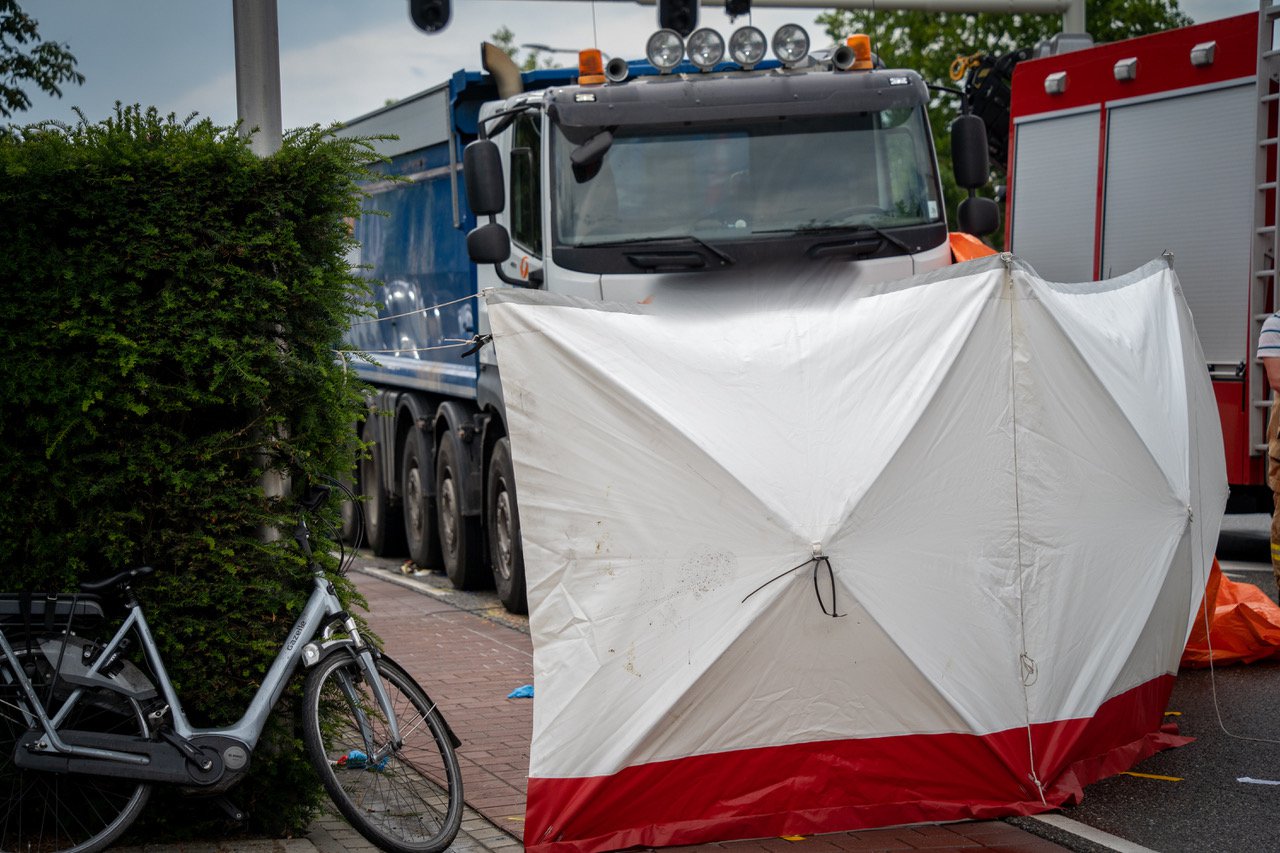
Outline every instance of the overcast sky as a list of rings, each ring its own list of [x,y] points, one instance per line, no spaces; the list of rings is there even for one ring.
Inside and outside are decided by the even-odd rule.
[[[642,57],[645,39],[656,27],[655,7],[617,0],[453,0],[453,21],[445,32],[428,37],[409,23],[406,0],[278,0],[283,124],[288,127],[347,120],[438,83],[460,68],[479,70],[479,44],[502,25],[514,31],[517,43],[541,43],[574,50],[596,44],[609,55]],[[183,117],[194,111],[221,124],[233,124],[236,118],[232,0],[18,0],[22,8],[38,20],[42,38],[68,44],[87,80],[83,86],[67,86],[61,100],[31,91],[32,109],[13,118],[20,123],[52,119],[76,121],[72,107],[80,107],[92,122],[109,116],[116,100],[156,107]],[[1199,22],[1257,10],[1257,0],[1181,0],[1181,9]],[[817,11],[762,9],[754,13],[754,23],[770,34],[780,24],[793,21],[806,27],[819,47],[823,36],[812,22]],[[703,7],[700,21],[727,34],[734,28],[721,8]]]

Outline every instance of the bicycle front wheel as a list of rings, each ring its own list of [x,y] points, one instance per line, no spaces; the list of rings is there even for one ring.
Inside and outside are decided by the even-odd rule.
[[[27,698],[19,684],[14,664],[0,653],[0,852],[15,853],[22,851],[93,853],[106,847],[128,828],[148,801],[151,784],[125,779],[27,770],[15,766],[14,753],[18,739],[26,737],[36,723]],[[146,720],[137,702],[106,689],[88,688],[81,690],[60,729],[147,737]],[[55,677],[53,663],[64,654],[80,656],[81,648],[60,638],[13,639],[18,662],[50,717],[59,712],[72,696],[74,687]]]
[[[375,665],[391,704],[401,738],[400,745],[392,745],[387,720],[357,658],[338,652],[320,663],[307,675],[303,707],[304,742],[309,756],[333,802],[356,830],[383,850],[411,853],[435,853],[450,846],[460,827],[463,805],[460,770],[448,731],[441,716],[420,686],[397,664],[383,655]]]

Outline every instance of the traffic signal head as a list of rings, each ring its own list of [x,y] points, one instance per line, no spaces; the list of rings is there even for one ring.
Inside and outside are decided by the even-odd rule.
[[[442,30],[446,27],[450,19],[450,0],[409,0],[409,13],[414,25],[425,32],[432,33]]]
[[[687,37],[696,28],[698,19],[698,0],[658,0],[658,24],[660,28],[670,29],[675,31],[683,37]]]

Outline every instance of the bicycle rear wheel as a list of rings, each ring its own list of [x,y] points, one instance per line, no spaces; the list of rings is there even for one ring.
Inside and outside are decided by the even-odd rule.
[[[151,784],[124,779],[26,770],[14,765],[15,744],[36,724],[11,662],[0,654],[0,852],[11,853],[22,851],[93,853],[108,846],[131,825],[149,799]],[[148,736],[143,712],[136,702],[106,689],[85,689],[60,729]],[[10,641],[22,667],[50,716],[55,715],[70,696],[72,686],[54,679],[54,663],[63,649],[63,640],[46,638],[43,653],[39,642],[16,638]],[[65,646],[65,653],[79,655],[81,650],[73,644]]]
[[[460,827],[463,805],[460,770],[449,733],[440,714],[411,676],[386,656],[377,659],[377,670],[389,698],[403,742],[380,759],[377,755],[390,742],[389,727],[358,661],[352,655],[336,653],[320,663],[307,675],[303,708],[303,734],[307,752],[333,802],[356,830],[383,850],[411,853],[436,853],[451,845]]]

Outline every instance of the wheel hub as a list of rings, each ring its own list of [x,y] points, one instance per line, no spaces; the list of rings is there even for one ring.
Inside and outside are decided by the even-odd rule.
[[[447,476],[441,483],[439,499],[441,504],[441,535],[443,545],[447,552],[451,553],[455,552],[458,533],[457,504],[453,479]]]
[[[422,519],[421,498],[422,494],[421,473],[419,467],[415,466],[408,470],[406,477],[405,497],[410,529],[408,533],[416,539],[420,537],[420,532],[422,528]]]
[[[495,527],[497,550],[495,565],[504,580],[509,580],[512,575],[512,554],[511,505],[509,493],[503,488],[496,497],[495,519],[496,523]]]

